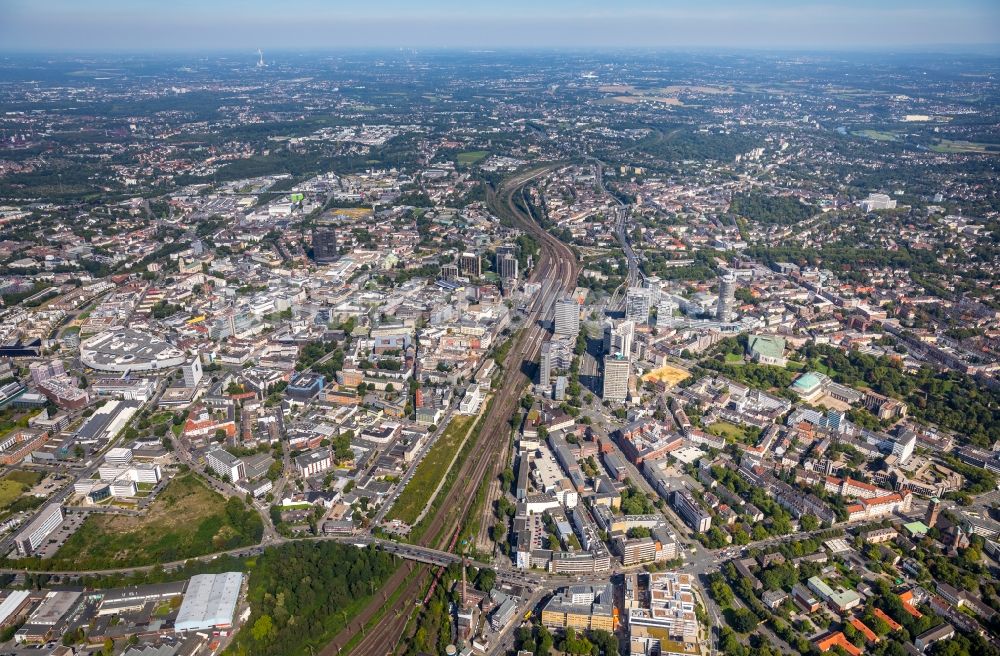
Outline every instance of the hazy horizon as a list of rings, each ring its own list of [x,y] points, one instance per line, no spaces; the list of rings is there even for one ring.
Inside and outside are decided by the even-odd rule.
[[[260,47],[266,51],[378,50],[387,48],[516,50],[527,49],[708,49],[784,51],[996,51],[1000,43],[1000,3],[983,0],[958,0],[952,4],[919,0],[887,0],[876,5],[858,0],[818,2],[721,0],[711,4],[675,1],[627,0],[612,8],[593,1],[552,0],[545,3],[511,0],[501,6],[472,6],[453,0],[435,0],[418,4],[392,0],[358,3],[303,0],[278,4],[260,0],[203,2],[180,0],[165,4],[148,1],[96,0],[89,2],[8,0],[0,5],[0,51],[11,53],[91,53],[248,52]]]

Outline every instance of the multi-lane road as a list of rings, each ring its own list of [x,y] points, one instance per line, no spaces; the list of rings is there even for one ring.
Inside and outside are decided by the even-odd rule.
[[[629,207],[617,196],[608,191],[603,174],[604,164],[601,160],[593,158],[597,185],[602,192],[612,197],[616,203],[614,222],[614,232],[627,259],[628,273],[626,280],[613,293],[608,306],[608,310],[620,310],[624,302],[627,289],[638,284],[642,275],[638,265],[638,260],[629,240],[628,227]]]

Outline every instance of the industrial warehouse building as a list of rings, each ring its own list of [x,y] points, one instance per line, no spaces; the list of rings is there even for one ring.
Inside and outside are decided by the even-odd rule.
[[[6,628],[18,623],[26,614],[31,605],[32,601],[30,597],[31,592],[27,590],[12,590],[0,603],[0,628]]]
[[[50,591],[45,596],[26,621],[15,634],[15,643],[27,643],[44,642],[58,635],[57,627],[60,627],[68,613],[76,606],[83,593],[72,591]]]
[[[243,581],[243,574],[239,572],[228,572],[219,574],[206,574],[193,576],[189,583],[175,623],[175,631],[179,633],[184,632],[228,627],[232,625]]]
[[[76,442],[82,445],[89,445],[93,451],[99,450],[121,432],[142,406],[141,402],[133,401],[110,400],[90,416],[74,435]]]
[[[100,597],[100,603],[96,616],[115,615],[140,611],[146,604],[152,602],[156,603],[182,596],[188,583],[187,581],[172,582],[112,589],[95,592],[91,597]]]

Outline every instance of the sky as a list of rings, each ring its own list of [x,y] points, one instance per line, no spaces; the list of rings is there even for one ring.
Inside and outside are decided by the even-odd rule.
[[[251,50],[332,50],[344,48],[454,48],[458,49],[537,48],[714,48],[842,50],[956,50],[1000,43],[1000,0],[600,0],[507,0],[488,2],[477,0],[143,0],[0,0],[0,50],[15,52],[127,52]]]

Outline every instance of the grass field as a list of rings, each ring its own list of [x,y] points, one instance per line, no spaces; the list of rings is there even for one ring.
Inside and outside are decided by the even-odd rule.
[[[8,432],[16,428],[27,428],[29,419],[40,411],[22,412],[12,407],[8,407],[0,413],[0,436],[4,435]]]
[[[746,437],[746,433],[740,427],[728,422],[716,422],[707,427],[706,431],[714,435],[725,437],[729,441],[743,441]]]
[[[810,368],[833,378],[836,374],[836,371],[821,362],[817,361],[813,361]]]
[[[467,165],[474,164],[483,159],[488,155],[488,151],[469,151],[458,153],[456,158],[458,164]]]
[[[896,141],[897,137],[894,133],[876,130],[866,129],[867,130],[856,131],[854,134],[878,141]]]
[[[477,417],[461,415],[453,418],[442,435],[438,439],[418,466],[414,474],[386,517],[387,520],[397,519],[411,525],[415,521],[426,504],[438,483],[445,477],[449,465],[467,432]]]
[[[668,365],[664,366],[649,372],[642,377],[642,381],[654,381],[663,382],[670,386],[675,386],[690,376],[690,374],[682,369]]]
[[[983,153],[988,152],[987,148],[987,144],[975,143],[976,142],[950,140],[942,139],[938,144],[931,146],[931,150],[942,153]]]
[[[4,475],[0,480],[0,511],[2,511],[10,506],[25,492],[29,490],[41,480],[42,476],[40,473],[21,470],[11,470]]]
[[[19,483],[28,488],[35,486],[42,480],[43,476],[41,473],[32,471],[22,470],[12,470],[3,476],[2,480],[7,481],[11,481]]]
[[[185,474],[171,481],[143,516],[91,515],[57,552],[54,560],[83,569],[98,569],[116,566],[133,566],[174,561],[255,543],[261,531],[260,518],[254,511],[244,511],[242,501],[236,512],[229,508],[224,497],[211,489],[193,474]]]
[[[20,496],[24,489],[24,486],[14,480],[2,479],[0,482],[0,509],[8,507]]]

